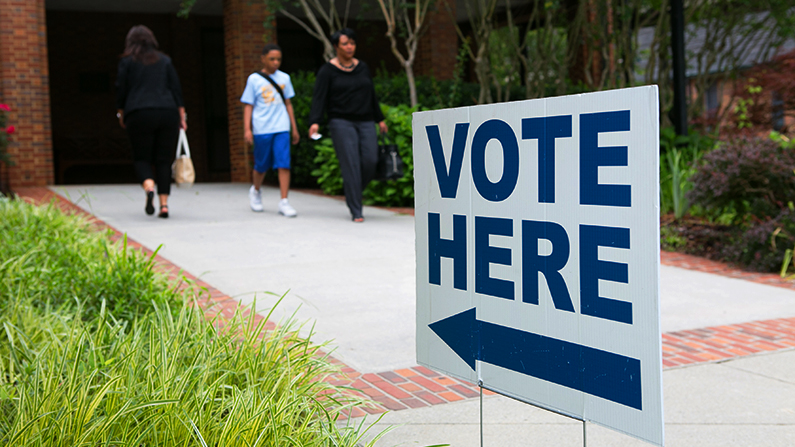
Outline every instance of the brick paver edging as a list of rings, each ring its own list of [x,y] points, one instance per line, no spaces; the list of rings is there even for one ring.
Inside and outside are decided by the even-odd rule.
[[[349,387],[356,393],[373,400],[373,404],[351,410],[350,417],[435,405],[477,397],[480,391],[476,385],[442,375],[421,366],[377,373],[362,373],[331,357],[332,363],[338,365],[341,372],[327,379],[333,385]],[[666,333],[662,334],[663,368],[680,367],[699,363],[712,362],[764,352],[795,348],[795,317]],[[795,288],[792,281],[786,281],[777,276],[744,272],[721,263],[678,253],[662,252],[661,259],[663,264],[723,275],[780,287]],[[173,279],[187,278],[208,292],[208,297],[198,303],[209,317],[219,315],[230,319],[241,303],[186,272],[158,254],[155,259],[158,267]],[[82,215],[100,229],[110,229],[116,239],[123,237],[122,233],[75,205],[44,187],[17,188],[16,195],[37,204],[44,204],[54,200],[57,207],[66,212]],[[128,245],[151,255],[152,251],[128,238]],[[256,314],[254,322],[259,323],[263,317]],[[276,325],[268,321],[266,328],[270,329]],[[484,390],[484,394],[491,395],[490,391]]]
[[[773,286],[791,289],[795,289],[795,281],[786,279],[777,274],[752,272],[745,271],[732,266],[732,265],[691,255],[673,252],[661,251],[661,264],[720,275]]]

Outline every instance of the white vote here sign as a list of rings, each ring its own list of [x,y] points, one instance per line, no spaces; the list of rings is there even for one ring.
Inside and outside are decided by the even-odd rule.
[[[658,445],[663,445],[661,345],[659,318],[659,141],[658,89],[650,86],[563,97],[415,113],[413,119],[417,272],[417,357],[420,364],[475,383],[480,380],[486,388],[572,417],[597,423]]]

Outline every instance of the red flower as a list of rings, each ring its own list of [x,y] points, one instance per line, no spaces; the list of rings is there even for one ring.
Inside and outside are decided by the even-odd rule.
[[[0,103],[0,111],[10,112],[9,111],[11,110],[9,106],[6,104],[4,104]]]
[[[7,134],[11,134],[15,132],[15,126],[11,125],[6,128],[6,132]]]

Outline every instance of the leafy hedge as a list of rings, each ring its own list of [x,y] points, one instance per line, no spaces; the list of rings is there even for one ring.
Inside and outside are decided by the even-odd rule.
[[[694,188],[688,193],[688,197],[694,202],[706,207],[736,211],[739,220],[755,217],[759,219],[774,218],[791,202],[795,201],[795,150],[785,148],[771,139],[741,137],[706,154],[693,179]]]
[[[793,213],[795,198],[795,146],[775,133],[769,138],[756,138],[740,137],[704,155],[692,179],[693,187],[687,198],[704,208],[706,216],[720,216],[719,219],[734,224],[723,249],[724,259],[758,271],[772,271],[787,270],[786,259],[790,257],[795,243],[795,222]]]

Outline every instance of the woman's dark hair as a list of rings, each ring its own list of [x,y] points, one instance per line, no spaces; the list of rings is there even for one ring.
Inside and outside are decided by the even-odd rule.
[[[267,55],[270,51],[274,51],[274,50],[278,51],[282,51],[279,45],[278,45],[274,43],[269,43],[264,46],[262,51],[262,55]]]
[[[147,65],[155,62],[160,58],[160,54],[157,49],[159,45],[154,35],[150,29],[143,25],[138,25],[131,28],[126,36],[125,45],[125,50],[121,57],[131,56],[136,61]]]
[[[347,37],[351,40],[356,41],[356,35],[355,31],[351,29],[346,27],[341,29],[337,31],[332,34],[330,40],[333,46],[338,46],[340,38],[343,35]]]

